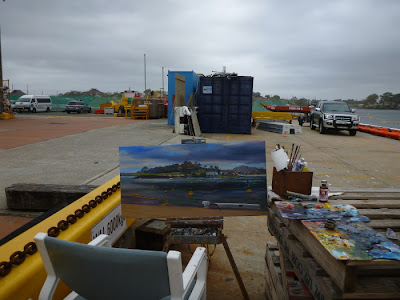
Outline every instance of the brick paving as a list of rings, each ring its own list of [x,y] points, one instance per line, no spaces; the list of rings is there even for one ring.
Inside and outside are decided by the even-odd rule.
[[[113,126],[124,125],[144,121],[113,117],[88,117],[66,116],[48,116],[50,117],[30,118],[19,118],[10,120],[0,121],[0,149],[9,149],[35,143],[60,137],[86,131]]]

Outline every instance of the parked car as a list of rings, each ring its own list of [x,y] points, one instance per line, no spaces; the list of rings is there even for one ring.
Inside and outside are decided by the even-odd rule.
[[[17,100],[11,100],[10,103],[12,111],[16,111],[16,104]]]
[[[342,130],[348,130],[351,136],[356,135],[358,126],[360,119],[353,109],[350,109],[346,102],[332,101],[322,101],[312,110],[310,124],[312,130],[318,127],[321,134],[325,134],[327,131],[327,129]]]
[[[76,113],[86,112],[91,113],[91,107],[87,105],[82,101],[78,101],[74,100],[73,101],[69,101],[65,107],[65,110],[68,114],[72,112],[78,112]]]
[[[50,97],[45,95],[23,95],[16,101],[15,106],[15,110],[19,112],[28,111],[33,113],[43,111],[50,112],[52,108],[52,101]]]

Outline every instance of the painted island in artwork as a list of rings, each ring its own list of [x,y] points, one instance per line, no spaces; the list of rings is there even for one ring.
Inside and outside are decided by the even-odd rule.
[[[267,208],[266,165],[265,142],[259,142],[185,144],[173,145],[141,146],[120,147],[120,163],[122,212],[124,217],[177,217],[251,215],[265,214]]]

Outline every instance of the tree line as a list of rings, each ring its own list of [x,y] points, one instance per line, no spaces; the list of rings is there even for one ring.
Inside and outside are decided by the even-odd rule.
[[[357,105],[363,108],[384,109],[400,109],[400,93],[394,94],[390,92],[386,92],[379,96],[375,93],[370,95],[360,102],[361,105]]]
[[[375,93],[368,96],[364,100],[346,99],[334,99],[334,101],[341,101],[346,102],[349,106],[353,107],[373,109],[400,109],[400,93],[395,94],[390,92],[386,92],[381,95]],[[292,97],[291,99],[286,99],[290,105],[301,106],[316,105],[320,101],[327,101],[327,99],[312,99]],[[263,96],[267,100],[282,100],[279,95],[273,95],[275,96],[268,95]],[[261,97],[261,93],[257,92],[253,92],[253,99]]]

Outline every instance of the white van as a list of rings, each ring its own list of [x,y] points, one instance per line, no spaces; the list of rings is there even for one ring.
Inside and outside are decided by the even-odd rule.
[[[42,95],[26,95],[22,96],[16,101],[15,106],[15,110],[18,112],[28,111],[33,112],[37,112],[44,111],[48,112],[51,111],[52,107],[52,102],[50,96]]]

